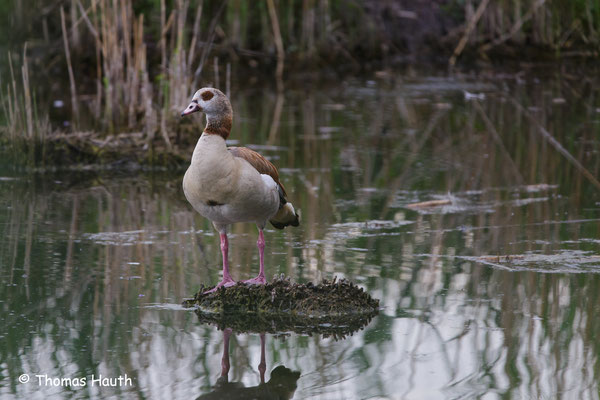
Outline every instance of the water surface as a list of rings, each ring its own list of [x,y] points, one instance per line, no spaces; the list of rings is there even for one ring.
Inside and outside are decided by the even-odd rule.
[[[342,340],[312,336],[227,333],[199,323],[195,314],[179,305],[202,284],[220,280],[220,241],[209,223],[193,212],[180,191],[183,172],[110,171],[19,173],[5,165],[0,180],[0,398],[218,398],[277,390],[280,398],[315,399],[599,398],[600,347],[594,337],[600,326],[600,195],[594,177],[600,176],[600,106],[594,81],[545,76],[434,77],[352,82],[327,88],[290,89],[283,95],[267,92],[241,91],[231,99],[236,115],[230,142],[255,148],[277,164],[294,205],[301,210],[301,228],[279,231],[269,228],[266,233],[266,274],[284,274],[301,283],[336,276],[351,279],[381,300],[382,312],[364,329]],[[249,279],[258,272],[257,231],[251,224],[233,225],[230,237],[230,266],[235,279]],[[131,377],[131,384],[112,387],[91,386],[91,377]],[[87,385],[50,384],[35,375],[53,378],[87,378]],[[31,376],[28,383],[18,382],[22,373]],[[437,205],[411,206],[438,199]],[[228,358],[229,371],[221,365]]]

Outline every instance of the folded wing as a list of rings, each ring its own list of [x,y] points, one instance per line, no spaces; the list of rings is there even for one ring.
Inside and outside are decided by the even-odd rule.
[[[275,166],[264,157],[255,151],[244,147],[229,147],[228,150],[236,157],[243,158],[261,174],[270,175],[278,186],[280,201],[279,210],[275,216],[270,221],[273,226],[278,229],[282,229],[286,226],[290,225],[295,226],[299,226],[299,218],[291,203],[287,201],[287,194],[285,188],[279,179],[279,175]]]

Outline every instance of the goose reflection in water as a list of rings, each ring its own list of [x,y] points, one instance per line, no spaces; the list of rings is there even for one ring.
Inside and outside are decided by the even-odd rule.
[[[269,381],[265,382],[266,363],[265,358],[265,333],[260,333],[261,347],[261,356],[258,368],[260,375],[260,384],[256,386],[246,387],[240,382],[229,382],[228,375],[230,369],[229,352],[229,340],[233,330],[226,328],[223,332],[223,354],[221,364],[221,376],[217,381],[212,391],[197,398],[199,400],[203,400],[251,399],[280,400],[291,399],[294,395],[297,386],[297,382],[300,376],[300,372],[291,370],[283,366],[276,367],[271,372]]]

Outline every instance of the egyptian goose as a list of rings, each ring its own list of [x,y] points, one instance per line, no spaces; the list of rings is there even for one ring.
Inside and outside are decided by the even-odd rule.
[[[182,113],[182,117],[200,111],[206,115],[207,124],[195,147],[190,164],[183,178],[183,188],[186,198],[196,211],[211,221],[220,235],[220,239],[223,262],[223,279],[212,291],[222,286],[230,286],[236,284],[229,273],[227,228],[230,224],[238,222],[255,222],[259,231],[258,246],[260,267],[258,276],[242,282],[250,284],[265,284],[264,263],[264,251],[265,243],[263,231],[268,220],[276,229],[282,229],[288,225],[299,226],[299,218],[291,203],[287,201],[285,188],[279,180],[278,172],[274,165],[255,151],[242,147],[227,147],[226,142],[231,130],[233,113],[231,105],[226,95],[214,88],[202,88],[195,93],[190,104]]]

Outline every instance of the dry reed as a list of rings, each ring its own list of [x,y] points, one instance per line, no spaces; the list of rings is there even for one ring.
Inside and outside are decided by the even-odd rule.
[[[62,6],[60,10],[61,20],[61,24],[63,36],[64,46],[68,70],[70,86],[71,94],[71,105],[76,122],[79,118],[77,95],[76,86],[71,59],[69,47],[69,42],[67,34],[64,11]],[[72,35],[76,44],[78,41],[78,35]],[[77,32],[76,28],[73,32]],[[74,10],[73,6],[71,10]]]
[[[3,129],[10,145],[14,146],[15,150],[23,150],[23,146],[26,142],[33,143],[33,146],[29,146],[28,163],[34,163],[33,156],[36,146],[44,143],[46,139],[50,137],[52,133],[52,129],[47,115],[40,115],[31,86],[29,71],[29,65],[27,53],[27,42],[23,49],[21,72],[21,79],[19,83],[15,74],[13,63],[13,56],[11,52],[8,53],[9,67],[11,81],[6,85],[6,95],[2,88],[0,88],[0,98],[6,121],[6,125]]]

